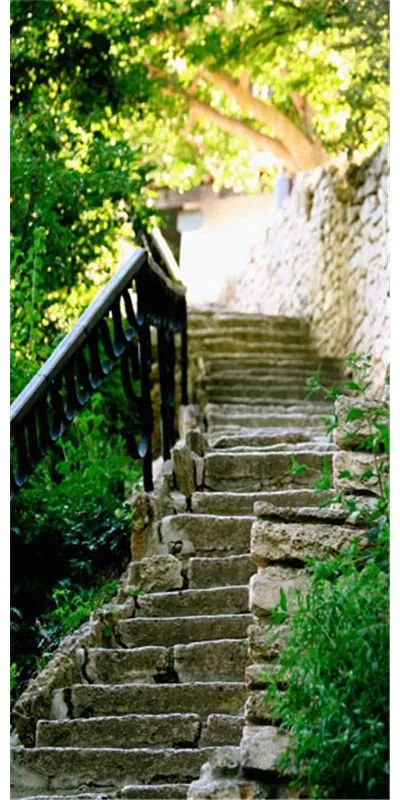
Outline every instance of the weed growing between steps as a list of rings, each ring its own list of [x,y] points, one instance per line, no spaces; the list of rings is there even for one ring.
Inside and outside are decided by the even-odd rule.
[[[26,487],[21,490],[11,504],[11,586],[11,649],[13,698],[25,687],[27,679],[46,663],[44,654],[54,649],[63,635],[81,623],[103,595],[108,599],[110,581],[120,575],[129,560],[129,546],[132,518],[131,506],[123,503],[127,493],[139,479],[141,466],[127,455],[124,437],[132,412],[111,376],[106,388],[93,398],[90,408],[76,418],[56,449],[40,464]]]
[[[288,621],[289,637],[280,655],[279,668],[266,693],[266,700],[274,707],[274,719],[292,735],[292,746],[281,761],[282,770],[293,777],[295,784],[313,798],[385,798],[389,796],[389,495],[387,464],[378,458],[383,453],[389,455],[388,412],[384,406],[366,404],[365,394],[368,389],[369,358],[351,355],[348,361],[357,376],[344,387],[361,402],[351,404],[345,415],[345,423],[351,424],[347,439],[356,450],[371,453],[373,466],[361,476],[361,481],[376,480],[378,491],[375,501],[367,507],[363,496],[347,498],[340,491],[334,501],[342,503],[355,522],[368,531],[368,546],[362,549],[357,540],[341,554],[323,561],[311,560],[306,565],[311,581],[308,595],[298,593],[290,603],[282,589],[279,604],[271,618],[269,635],[277,624]],[[321,388],[318,374],[312,386]],[[347,471],[338,478],[352,479]],[[337,417],[329,425],[338,427]],[[334,397],[340,397],[341,391],[337,388]]]

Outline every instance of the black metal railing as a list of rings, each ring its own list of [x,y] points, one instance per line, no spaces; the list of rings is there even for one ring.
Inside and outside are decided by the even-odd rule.
[[[140,433],[131,443],[130,454],[142,461],[145,491],[152,491],[152,447],[153,415],[151,399],[151,380],[152,360],[151,326],[157,329],[157,355],[160,390],[162,455],[167,460],[175,438],[175,378],[176,368],[175,333],[180,335],[181,402],[187,405],[187,318],[185,289],[172,265],[173,257],[161,236],[155,231],[151,236],[141,235],[142,247],[134,252],[103,289],[47,361],[12,404],[11,409],[11,445],[12,451],[11,490],[12,496],[24,484],[39,462],[64,432],[69,424],[90,399],[116,364],[120,362],[122,382],[126,395],[135,402],[139,413]]]

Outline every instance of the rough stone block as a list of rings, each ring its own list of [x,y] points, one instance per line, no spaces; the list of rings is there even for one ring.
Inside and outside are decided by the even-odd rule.
[[[274,713],[273,702],[266,695],[265,689],[263,690],[253,690],[248,693],[244,708],[244,712],[245,722],[258,725],[271,725],[273,721],[273,711]]]
[[[179,560],[174,556],[169,554],[152,556],[130,564],[128,576],[128,583],[143,590],[145,592],[158,592],[183,588],[183,577],[181,573],[182,566]]]
[[[87,654],[85,672],[88,682],[98,684],[116,684],[135,683],[151,681],[161,674],[167,672],[168,666],[168,647],[151,647],[137,648],[130,650],[100,648],[90,649]]]
[[[188,800],[243,800],[244,797],[250,800],[254,796],[253,791],[253,784],[241,781],[224,778],[219,779],[214,776],[211,764],[207,763],[202,766],[199,780],[193,781],[189,787],[187,796]]]
[[[350,450],[356,447],[359,449],[362,444],[371,433],[371,426],[368,422],[368,418],[377,414],[382,408],[384,412],[388,412],[388,404],[383,401],[377,401],[375,402],[361,398],[356,398],[341,396],[335,401],[335,411],[338,421],[338,425],[334,430],[333,436],[335,445],[338,449],[346,450]],[[348,414],[355,410],[359,410],[363,415],[360,419],[348,420]],[[388,416],[380,415],[375,418],[380,423],[388,423]]]
[[[185,497],[189,498],[194,492],[196,488],[195,479],[194,464],[191,453],[188,447],[182,443],[178,443],[172,450],[172,457],[175,482],[177,488]]]
[[[269,663],[261,663],[257,664],[252,664],[246,667],[245,674],[245,684],[250,689],[260,689],[264,688],[269,684],[276,674],[278,665]]]
[[[131,556],[133,561],[136,561],[143,557],[152,535],[153,524],[157,518],[157,504],[154,498],[144,492],[135,495],[132,502],[133,516],[131,542]]]
[[[227,744],[234,745],[239,745],[241,737],[244,720],[242,716],[227,715],[221,714],[212,714],[208,717],[206,726],[204,729],[201,737],[200,746],[218,746]]]
[[[243,680],[247,655],[247,645],[246,640],[222,640],[174,646],[174,667],[181,682],[215,680]]]
[[[203,457],[207,449],[207,441],[205,435],[198,429],[191,429],[187,431],[185,438],[185,442],[187,446],[192,452],[197,454],[198,456]]]
[[[238,771],[240,767],[241,752],[240,747],[230,746],[223,746],[215,749],[212,753],[209,759],[209,762],[215,776],[227,773],[234,773]]]
[[[241,614],[248,611],[248,586],[233,586],[217,587],[198,590],[193,589],[180,591],[155,593],[141,595],[137,600],[136,609],[136,618],[142,617],[161,618],[187,616],[185,617],[212,614]]]
[[[197,743],[200,731],[200,719],[198,715],[190,714],[165,714],[151,715],[128,714],[121,716],[107,716],[90,719],[48,721],[40,720],[37,730],[37,747],[78,747],[85,743],[85,747],[115,747],[117,741],[120,748],[165,746],[166,741],[171,746],[190,747]]]
[[[253,518],[249,516],[225,516],[202,514],[182,514],[165,517],[161,524],[161,540],[171,553],[180,557],[194,556],[197,552],[200,555],[231,555],[248,550],[251,525]]]
[[[203,415],[197,405],[189,405],[185,406],[181,406],[179,410],[179,434],[181,439],[185,439],[186,433],[191,430],[199,428],[197,429],[204,430],[204,422]]]
[[[201,488],[204,483],[204,458],[200,456],[193,452],[192,457],[194,468],[196,488]]]
[[[282,590],[289,595],[299,589],[303,589],[306,582],[306,578],[304,570],[287,567],[273,566],[262,569],[251,577],[249,591],[249,611],[259,617],[264,617],[269,615],[279,602],[280,592]]]
[[[346,451],[339,451],[334,454],[333,463],[333,467],[334,483],[336,491],[342,491],[346,494],[353,494],[369,492],[376,495],[380,495],[381,490],[376,472],[377,465],[382,466],[389,463],[387,455],[379,455],[375,456],[369,453],[362,453]]]
[[[320,558],[337,553],[350,543],[358,534],[362,545],[365,541],[362,532],[355,533],[355,529],[339,525],[296,523],[284,523],[259,520],[253,523],[251,531],[251,555],[255,563],[259,566],[269,566],[271,562],[301,560],[311,557]]]
[[[278,770],[278,761],[281,755],[287,750],[289,743],[289,736],[275,727],[271,726],[267,726],[245,725],[240,748],[241,752],[241,764],[244,769],[255,769],[269,772]]]

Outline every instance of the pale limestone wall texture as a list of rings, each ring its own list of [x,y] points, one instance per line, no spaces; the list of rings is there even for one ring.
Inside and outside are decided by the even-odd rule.
[[[383,394],[385,377],[389,361],[389,285],[388,252],[388,148],[386,144],[373,158],[360,166],[353,166],[343,175],[333,166],[311,170],[298,176],[292,193],[270,223],[263,241],[254,246],[250,262],[238,281],[236,293],[231,305],[236,310],[305,317],[310,322],[312,337],[321,356],[343,357],[351,352],[368,353],[372,355],[374,394]]]

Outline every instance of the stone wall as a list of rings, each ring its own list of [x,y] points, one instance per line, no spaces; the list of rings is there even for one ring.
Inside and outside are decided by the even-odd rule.
[[[382,394],[389,356],[388,315],[389,299],[388,246],[388,148],[387,144],[369,161],[342,174],[334,167],[318,168],[298,176],[292,194],[274,217],[267,230],[265,240],[254,246],[250,262],[239,280],[232,306],[235,310],[304,317],[310,321],[313,340],[321,356],[345,357],[349,352],[368,353],[372,355],[374,393]]]

